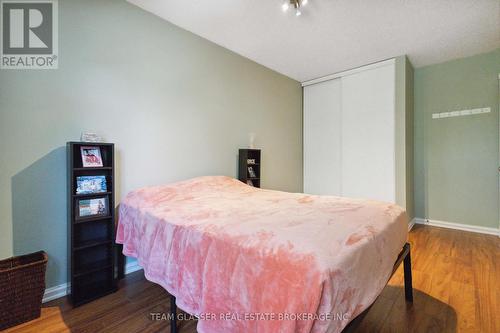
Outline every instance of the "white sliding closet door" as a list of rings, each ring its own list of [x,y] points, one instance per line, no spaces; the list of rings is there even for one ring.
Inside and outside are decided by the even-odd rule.
[[[342,146],[341,158],[342,182],[342,196],[367,198],[395,202],[395,193],[396,189],[395,178],[395,72],[394,63],[380,67],[359,72],[342,77]]]
[[[341,164],[340,160],[341,156],[341,79],[335,79],[304,87],[304,112],[303,127],[304,131],[303,135],[304,145],[304,193],[327,195],[341,195]]]

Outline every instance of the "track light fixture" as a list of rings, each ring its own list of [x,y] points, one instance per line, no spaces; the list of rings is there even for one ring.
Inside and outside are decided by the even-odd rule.
[[[300,8],[304,6],[308,3],[308,0],[284,0],[284,2],[282,5],[282,10],[285,12],[292,8],[295,10],[295,14],[296,16],[300,16],[302,14]]]

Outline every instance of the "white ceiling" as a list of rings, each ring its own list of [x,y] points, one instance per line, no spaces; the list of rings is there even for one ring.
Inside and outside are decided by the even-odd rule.
[[[414,67],[418,67],[481,53],[500,47],[500,0],[312,0],[303,8],[301,17],[297,17],[291,12],[284,13],[281,9],[282,0],[128,0],[140,7],[157,15],[172,23],[294,79],[303,81],[407,53]]]

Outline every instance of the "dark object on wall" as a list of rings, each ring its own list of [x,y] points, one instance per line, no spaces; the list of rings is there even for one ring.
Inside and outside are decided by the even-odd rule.
[[[2,330],[31,320],[40,317],[41,305],[45,289],[45,275],[48,258],[44,251],[40,251],[31,254],[9,258],[0,261],[0,330]]]
[[[261,166],[261,149],[239,149],[239,174],[238,179],[243,182],[251,186],[260,188]]]
[[[71,282],[71,301],[75,307],[89,302],[93,300],[116,291],[117,282],[115,269],[116,265],[115,232],[114,191],[114,145],[110,143],[93,143],[92,147],[99,148],[102,167],[84,167],[82,159],[81,148],[86,147],[89,143],[79,142],[67,142],[68,181],[68,198],[69,256],[69,271]],[[106,192],[77,194],[77,180],[84,176],[105,176]]]

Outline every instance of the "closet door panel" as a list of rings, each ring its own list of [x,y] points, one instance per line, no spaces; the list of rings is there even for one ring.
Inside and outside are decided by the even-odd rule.
[[[336,79],[304,87],[304,131],[303,135],[304,141],[304,193],[327,195],[341,195],[341,160],[341,84],[340,79]]]
[[[392,64],[342,77],[342,195],[349,197],[360,197],[392,202],[395,201],[395,74],[394,65]]]

